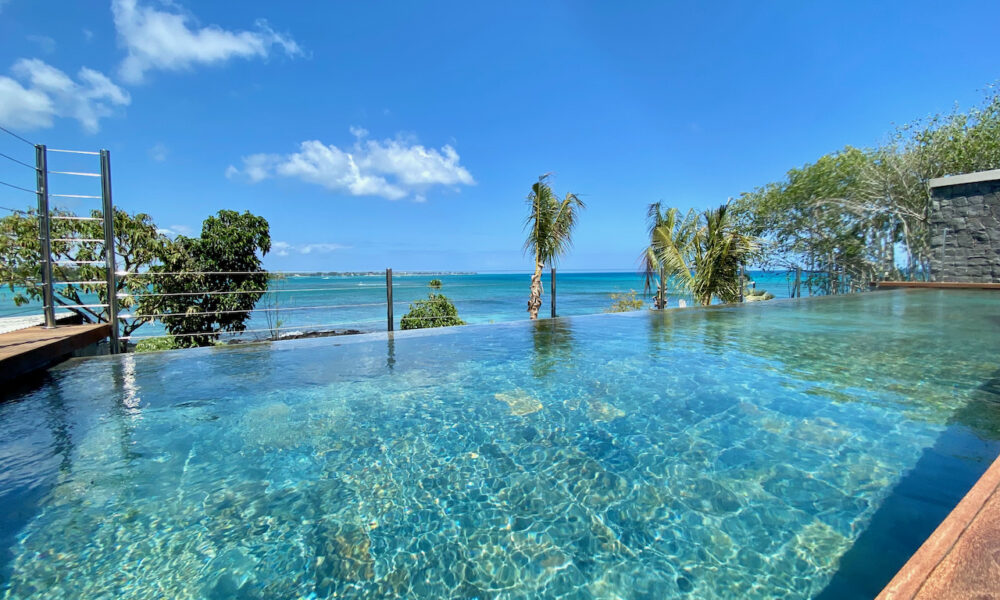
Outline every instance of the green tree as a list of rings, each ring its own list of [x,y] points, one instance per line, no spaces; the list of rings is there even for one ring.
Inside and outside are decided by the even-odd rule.
[[[53,261],[53,298],[56,308],[71,311],[89,323],[109,322],[109,308],[94,305],[108,305],[106,278],[103,221],[71,219],[77,215],[67,210],[52,210],[50,223],[51,253]],[[150,216],[142,213],[131,215],[116,208],[114,215],[116,271],[128,273],[117,278],[116,287],[121,315],[129,315],[136,302],[135,294],[145,292],[150,280],[143,272],[156,264],[168,240],[159,234]],[[34,209],[23,213],[16,213],[0,219],[0,230],[7,234],[0,237],[0,278],[13,293],[13,301],[19,306],[31,301],[40,301],[43,297],[43,287],[39,278],[42,260],[38,218]],[[131,317],[120,320],[121,336],[128,336],[151,319],[132,313]],[[89,218],[101,218],[101,211],[92,211]]]
[[[433,289],[439,289],[442,287],[442,283],[440,279],[432,279],[428,282],[428,286]]]
[[[836,293],[865,285],[874,278],[879,266],[892,261],[893,236],[883,227],[883,220],[875,218],[870,207],[855,206],[864,186],[864,173],[871,168],[873,158],[871,152],[850,147],[823,157],[814,163],[789,171],[785,181],[768,185],[741,196],[733,205],[734,217],[748,232],[764,240],[757,261],[764,266],[793,270],[802,269],[808,273],[807,285],[824,293]]]
[[[239,332],[247,329],[245,324],[258,300],[267,292],[269,279],[268,272],[261,267],[261,259],[271,248],[268,222],[264,218],[245,212],[224,210],[204,221],[200,238],[179,236],[166,246],[161,265],[151,268],[152,294],[141,297],[140,305],[143,315],[157,315],[172,338],[175,347],[189,347],[213,345],[221,332]]]
[[[446,296],[439,294],[429,293],[427,300],[418,300],[410,305],[408,313],[402,317],[399,326],[403,330],[461,325],[466,324],[458,316],[457,310],[451,301]]]
[[[897,128],[883,145],[867,150],[849,147],[819,158],[816,162],[789,171],[784,181],[772,182],[740,196],[734,207],[747,230],[764,239],[762,262],[775,267],[808,271],[807,286],[825,293],[862,289],[876,279],[924,277],[929,273],[929,234],[927,223],[930,207],[929,178],[1000,168],[1000,96],[993,92],[984,103],[966,112],[941,114]]]
[[[656,287],[655,308],[662,309],[667,306],[667,283],[673,278],[690,276],[688,261],[697,225],[697,214],[692,211],[682,217],[679,210],[675,208],[664,208],[659,201],[648,206],[647,216],[649,243],[641,257],[644,275],[644,292],[648,293],[654,283]]]
[[[541,275],[546,264],[554,264],[558,257],[568,250],[572,242],[571,238],[580,210],[586,206],[575,194],[567,193],[564,199],[560,201],[554,193],[548,183],[549,174],[541,176],[532,188],[527,200],[529,207],[529,214],[525,222],[525,229],[529,232],[523,249],[532,255],[534,262],[534,270],[531,280],[530,294],[527,309],[530,319],[536,320],[542,303],[542,292]]]
[[[613,293],[609,295],[612,302],[609,308],[604,311],[607,313],[615,313],[636,311],[642,309],[644,303],[642,299],[637,298],[637,294],[635,290],[631,290],[626,293]]]

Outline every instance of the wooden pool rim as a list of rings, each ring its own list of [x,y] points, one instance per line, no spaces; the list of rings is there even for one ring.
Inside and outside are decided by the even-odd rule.
[[[946,600],[997,598],[1000,591],[1000,458],[999,456],[966,495],[894,577],[878,596],[877,600]]]

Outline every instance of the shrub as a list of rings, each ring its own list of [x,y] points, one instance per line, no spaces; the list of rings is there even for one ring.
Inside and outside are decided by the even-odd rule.
[[[629,292],[619,294],[615,293],[610,295],[612,302],[611,306],[604,312],[611,313],[628,312],[642,309],[644,303],[641,299],[637,298],[637,294],[635,290],[630,290]]]
[[[442,283],[440,279],[432,279],[428,282],[428,286],[433,289],[439,289],[442,287]]]
[[[175,347],[173,338],[170,336],[164,336],[162,337],[154,337],[141,340],[135,344],[134,352],[138,353],[158,351],[174,349]]]
[[[458,316],[456,308],[445,295],[430,293],[427,300],[420,300],[411,304],[409,311],[401,320],[399,327],[403,330],[460,325],[466,324]]]

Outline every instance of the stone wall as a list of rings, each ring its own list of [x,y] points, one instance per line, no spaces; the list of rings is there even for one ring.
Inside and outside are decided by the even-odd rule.
[[[929,224],[931,253],[930,270],[933,281],[958,282],[1000,282],[1000,170],[935,179],[930,181],[931,201]]]

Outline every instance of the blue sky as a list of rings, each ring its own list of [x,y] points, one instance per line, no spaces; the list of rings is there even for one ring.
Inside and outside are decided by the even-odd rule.
[[[197,233],[204,218],[222,208],[247,209],[270,220],[275,249],[265,260],[268,268],[285,270],[438,269],[484,270],[529,268],[521,250],[526,192],[540,173],[553,172],[556,193],[576,192],[587,202],[571,253],[560,264],[567,269],[632,269],[643,243],[645,206],[658,199],[681,208],[713,206],[846,144],[872,145],[898,123],[977,103],[1000,76],[1000,47],[993,43],[1000,2],[952,2],[945,13],[938,2],[716,2],[712,3],[458,2],[194,2],[190,0],[0,0],[0,123],[50,148],[111,149],[115,203],[126,210],[147,212],[166,230]],[[31,186],[30,172],[0,163],[0,180]],[[0,138],[0,151],[30,159],[30,147]],[[0,205],[32,201],[3,189]],[[64,192],[85,192],[83,183],[55,180]],[[54,168],[88,166],[62,155]]]

